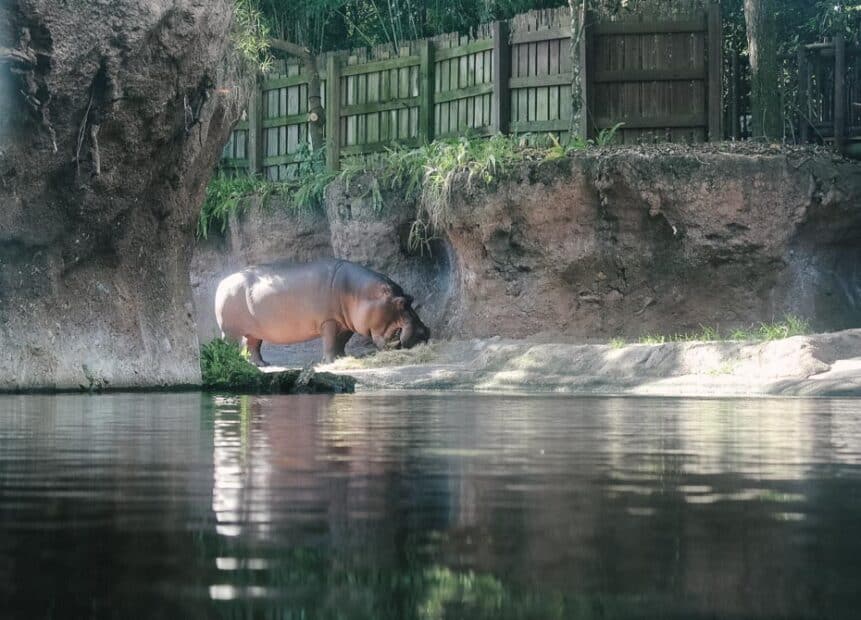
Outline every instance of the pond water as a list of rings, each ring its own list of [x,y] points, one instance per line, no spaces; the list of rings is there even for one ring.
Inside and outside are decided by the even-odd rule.
[[[189,394],[0,396],[0,615],[4,618],[472,618],[858,618],[861,598],[861,400],[693,400],[500,396],[455,394],[249,397],[229,399]]]

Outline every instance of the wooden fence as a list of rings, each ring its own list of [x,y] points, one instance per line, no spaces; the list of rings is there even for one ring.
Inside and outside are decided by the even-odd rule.
[[[831,143],[840,151],[845,151],[861,139],[861,46],[847,45],[841,34],[828,42],[803,45],[798,50],[799,141]]]
[[[375,153],[395,145],[411,147],[436,138],[503,133],[552,133],[564,141],[570,133],[590,138],[620,122],[625,124],[616,137],[619,142],[721,140],[721,23],[719,3],[709,3],[694,12],[662,19],[643,16],[613,21],[583,12],[577,19],[583,35],[579,48],[572,51],[571,14],[568,8],[535,11],[483,26],[470,36],[451,34],[410,42],[396,52],[384,46],[350,52],[330,52],[318,60],[319,73],[329,88],[324,92],[326,156],[330,169],[338,169],[342,157]],[[246,119],[237,125],[224,150],[223,166],[260,172],[273,181],[294,177],[301,161],[307,157],[307,79],[298,64],[287,61],[265,79],[251,100]],[[573,93],[573,62],[578,64],[583,91]],[[584,112],[575,128],[574,97],[583,102]]]

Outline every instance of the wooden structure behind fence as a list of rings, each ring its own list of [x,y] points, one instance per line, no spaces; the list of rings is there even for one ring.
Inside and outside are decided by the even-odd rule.
[[[847,45],[842,35],[837,35],[831,41],[800,46],[798,53],[799,142],[812,142],[833,143],[838,150],[843,151],[852,143],[861,140],[861,48],[857,45]]]
[[[641,17],[612,21],[583,12],[578,18],[584,37],[578,50],[571,51],[571,14],[568,8],[535,11],[483,26],[469,36],[452,34],[410,42],[396,51],[384,46],[350,52],[329,52],[319,59],[318,70],[328,89],[324,88],[326,158],[330,169],[338,169],[342,157],[371,154],[393,146],[412,147],[436,138],[503,133],[554,134],[564,142],[571,132],[589,139],[620,122],[625,123],[616,140],[624,143],[721,139],[721,27],[719,3],[708,3],[699,11],[663,19]],[[246,119],[237,125],[224,151],[223,166],[260,172],[273,181],[294,177],[300,164],[307,156],[307,77],[297,62],[281,63],[277,72],[266,77],[250,101]],[[585,92],[575,94],[586,104],[582,122],[574,128],[572,80],[575,58]]]

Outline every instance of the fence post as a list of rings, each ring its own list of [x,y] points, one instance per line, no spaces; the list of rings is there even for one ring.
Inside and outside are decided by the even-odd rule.
[[[262,84],[256,80],[248,104],[248,142],[247,146],[248,152],[248,171],[250,175],[257,175],[262,171],[263,141],[262,104]]]
[[[722,70],[722,41],[723,43],[720,3],[714,1],[709,3],[707,19],[708,33],[708,115],[709,141],[715,142],[723,139],[723,134],[721,126],[722,96],[721,74]]]
[[[838,34],[834,36],[834,57],[835,55],[834,73],[834,143],[837,150],[842,153],[845,139],[845,114],[846,110],[845,91],[846,66],[845,59],[845,40],[843,34]]]
[[[420,61],[420,76],[419,80],[420,96],[419,123],[419,140],[429,143],[433,140],[434,129],[433,125],[434,111],[434,49],[432,43],[427,39],[420,41],[418,46]]]
[[[495,21],[492,25],[493,49],[492,55],[493,79],[492,110],[492,127],[495,132],[508,133],[510,120],[510,90],[509,86],[510,70],[509,26],[507,21]]]
[[[729,122],[729,127],[730,137],[734,140],[741,140],[740,112],[741,82],[739,55],[738,50],[732,51],[731,64],[730,91]]]
[[[798,67],[798,96],[799,118],[799,142],[803,144],[809,142],[809,65],[805,45],[799,44],[797,59]]]
[[[578,53],[578,76],[580,93],[574,93],[573,97],[579,97],[579,116],[576,120],[579,125],[578,129],[583,140],[590,139],[589,120],[590,111],[589,106],[590,77],[589,70],[589,54],[591,50],[590,40],[589,23],[591,17],[586,0],[580,3],[579,13],[577,17],[579,30]]]
[[[326,116],[326,156],[327,168],[331,171],[337,171],[340,167],[340,147],[341,143],[340,130],[340,59],[335,52],[330,52],[327,59],[327,78],[326,95],[327,103],[325,112]]]

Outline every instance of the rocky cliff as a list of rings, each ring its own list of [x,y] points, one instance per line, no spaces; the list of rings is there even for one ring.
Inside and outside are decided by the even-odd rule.
[[[232,4],[228,1],[163,0],[66,3],[46,0],[11,0],[0,5],[0,327],[0,389],[65,388],[89,385],[115,387],[199,383],[198,348],[188,277],[194,226],[206,183],[244,95],[238,83],[230,43]]]
[[[814,328],[824,330],[861,326],[861,166],[822,151],[734,145],[690,147],[664,146],[591,150],[557,160],[526,164],[490,187],[458,182],[445,227],[424,256],[408,252],[406,238],[416,208],[396,191],[383,194],[384,209],[376,212],[368,179],[329,186],[325,215],[303,220],[275,207],[266,213],[256,210],[233,222],[228,241],[210,241],[197,248],[192,273],[202,339],[215,335],[210,301],[217,278],[233,268],[276,258],[304,259],[336,254],[388,273],[426,304],[422,314],[438,337],[526,337],[555,341],[605,341],[613,337],[635,338],[646,333],[676,333],[706,325],[728,330],[794,313],[810,319]]]

